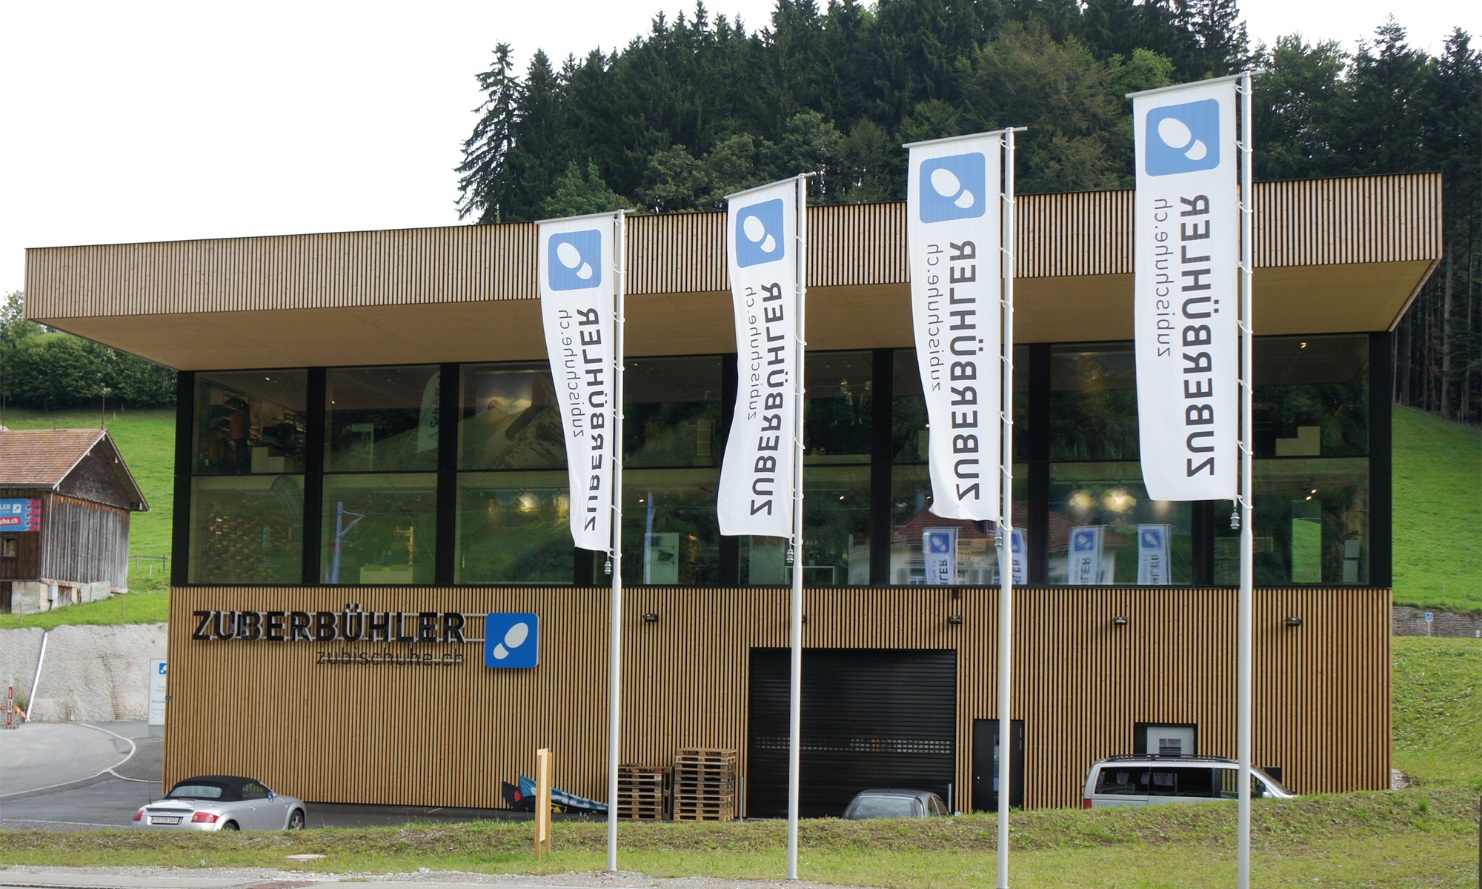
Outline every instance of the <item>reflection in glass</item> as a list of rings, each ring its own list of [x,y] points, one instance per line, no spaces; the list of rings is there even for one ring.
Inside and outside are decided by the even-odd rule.
[[[719,473],[718,469],[686,469],[682,470],[624,470],[622,544],[623,548],[623,584],[652,583],[656,584],[709,585],[719,584],[719,541],[716,502]],[[602,585],[610,578],[603,572],[607,554],[594,553],[596,583]]]
[[[1099,546],[1094,546],[1099,562],[1090,567],[1096,584],[1137,584],[1139,576],[1139,533],[1143,526],[1166,526],[1168,583],[1180,584],[1192,583],[1191,503],[1150,500],[1143,485],[1138,463],[1064,463],[1051,466],[1049,533],[1049,582],[1056,585],[1070,583],[1072,532],[1077,528],[1100,529]]]
[[[915,349],[900,349],[893,353],[893,382],[891,448],[894,463],[923,463],[927,462],[928,426],[925,403]],[[1017,462],[1028,460],[1029,444],[1028,406],[1029,398],[1028,348],[1016,347],[1014,351],[1015,374],[1014,379],[1014,457]]]
[[[809,586],[869,585],[870,579],[870,538],[869,471],[867,467],[809,467],[804,473],[804,583]],[[750,585],[791,585],[792,571],[786,564],[787,541],[779,537],[741,537],[740,559],[742,583]]]
[[[333,369],[326,373],[326,472],[436,469],[438,448],[439,370],[436,365]]]
[[[1322,458],[1255,461],[1253,485],[1255,525],[1253,529],[1254,583],[1259,586],[1281,586],[1304,583],[1359,585],[1368,584],[1370,551],[1368,513],[1369,503],[1368,458]],[[1239,584],[1239,532],[1218,521],[1215,545],[1215,583]]]
[[[200,475],[303,473],[305,408],[307,397],[307,373],[303,370],[267,370],[257,371],[198,373],[195,378],[193,472]]]
[[[324,481],[321,559],[325,584],[429,584],[433,582],[436,533],[436,495],[434,474],[359,474],[326,476]]]
[[[573,576],[573,548],[569,522],[569,482],[565,472],[463,473],[458,481],[457,583],[518,583],[571,584]]]
[[[873,360],[870,352],[810,352],[806,358],[805,405],[805,459],[808,464],[869,462],[872,451],[873,382]]]
[[[924,535],[928,529],[949,528],[956,529],[956,572],[959,585],[995,585],[1000,583],[996,545],[996,523],[948,519],[930,513],[929,508],[932,498],[928,468],[924,466],[897,466],[892,473],[891,509],[891,559],[888,583],[895,585],[925,584]],[[1027,490],[1026,467],[1017,465],[1014,469],[1014,527],[1024,529],[1027,516],[1026,494]]]
[[[1050,434],[1050,456],[1052,460],[1136,460],[1139,454],[1135,354],[1128,345],[1055,346],[1051,351]]]
[[[547,364],[524,364],[476,365],[463,367],[461,382],[461,409],[459,426],[460,469],[555,469],[565,467],[565,447],[557,394]]]
[[[300,583],[302,579],[302,543],[303,477],[280,475],[256,477],[198,477],[193,481],[191,499],[189,577],[190,583]]]
[[[722,356],[695,356],[691,357],[630,359],[625,370],[624,391],[624,458],[626,467],[719,467],[723,450],[721,420]]]

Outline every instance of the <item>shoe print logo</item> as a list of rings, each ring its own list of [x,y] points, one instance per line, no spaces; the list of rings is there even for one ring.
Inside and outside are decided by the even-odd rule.
[[[966,154],[935,158],[922,162],[919,175],[920,217],[923,224],[980,217],[987,212],[987,158],[981,151]]]
[[[1148,176],[1165,176],[1209,170],[1220,164],[1220,109],[1218,100],[1207,99],[1189,103],[1167,106],[1151,110],[1146,117],[1145,148],[1145,168]]]

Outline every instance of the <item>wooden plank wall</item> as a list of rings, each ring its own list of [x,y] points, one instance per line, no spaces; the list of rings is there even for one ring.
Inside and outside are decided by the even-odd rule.
[[[27,249],[27,316],[40,319],[470,302],[536,298],[535,225],[511,224],[77,247]],[[1255,265],[1263,267],[1425,260],[1440,257],[1441,181],[1435,173],[1256,184]],[[1019,196],[1016,252],[1020,278],[1126,274],[1132,273],[1131,190]],[[908,281],[904,203],[809,208],[809,279],[810,287],[900,284]],[[715,293],[728,288],[724,248],[724,213],[629,217],[627,242],[628,294]]]
[[[500,782],[533,771],[536,748],[554,749],[558,787],[595,799],[606,795],[608,590],[584,588],[305,588],[183,587],[172,590],[165,782],[215,770],[252,774],[278,790],[321,802],[501,807]],[[1014,717],[1025,721],[1027,806],[1078,806],[1084,771],[1097,758],[1131,751],[1137,722],[1197,723],[1202,753],[1235,756],[1235,590],[1058,588],[1016,590]],[[1390,780],[1390,596],[1388,590],[1258,590],[1255,606],[1255,761],[1279,767],[1298,793],[1385,788]],[[625,594],[622,760],[647,765],[668,764],[682,747],[735,747],[745,777],[749,649],[788,645],[788,590],[637,587]],[[952,649],[958,652],[957,781],[959,807],[971,808],[972,721],[996,716],[997,590],[967,589],[957,593],[921,588],[812,589],[805,593],[806,647]],[[320,651],[407,651],[407,644],[193,641],[194,610],[343,610],[351,601],[366,611],[536,612],[541,618],[540,666],[530,672],[486,669],[480,644],[421,646],[435,655],[461,650],[462,666],[316,664]],[[482,623],[470,622],[468,637],[482,637]],[[1301,627],[1287,628],[1286,616],[1302,617]]]

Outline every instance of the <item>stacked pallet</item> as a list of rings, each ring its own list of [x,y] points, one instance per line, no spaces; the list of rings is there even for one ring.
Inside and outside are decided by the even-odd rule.
[[[673,820],[706,820],[725,821],[734,820],[736,811],[737,754],[735,749],[689,748],[681,750],[676,758],[673,773]]]
[[[623,764],[619,766],[616,815],[621,818],[640,820],[662,820],[666,814],[666,804],[669,791],[669,777],[668,768]]]

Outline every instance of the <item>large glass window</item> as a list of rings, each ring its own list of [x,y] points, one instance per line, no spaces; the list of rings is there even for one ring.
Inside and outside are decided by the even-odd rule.
[[[719,471],[714,469],[674,469],[666,470],[624,470],[623,513],[623,583],[630,584],[719,585],[720,539],[716,509]],[[603,583],[606,554],[594,554],[597,584]]]
[[[1192,583],[1192,503],[1150,500],[1142,483],[1140,467],[1137,463],[1076,462],[1052,464],[1050,477],[1048,542],[1049,558],[1048,583],[1078,585],[1136,584],[1147,585],[1184,584]]]
[[[804,413],[806,461],[809,465],[827,463],[867,463],[871,460],[873,435],[873,369],[871,352],[819,352],[807,354],[806,363],[806,400]]]
[[[191,489],[189,576],[190,583],[300,583],[302,570],[303,477],[290,475],[238,477],[195,477]]]
[[[722,404],[722,364],[720,355],[631,359],[626,363],[624,383],[624,466],[633,468],[662,467],[719,467],[723,451]]]
[[[893,352],[893,389],[891,425],[891,452],[896,463],[923,463],[927,461],[929,432],[924,395],[915,350],[903,349]],[[1019,347],[1014,350],[1015,371],[1014,382],[1014,458],[1016,462],[1026,461],[1030,450],[1028,421],[1030,390],[1027,347]]]
[[[420,366],[331,369],[326,378],[325,470],[329,472],[433,470],[438,465],[439,369],[434,365]]]
[[[327,475],[324,482],[321,563],[326,584],[431,584],[435,578],[436,510],[435,474],[356,474]]]
[[[1051,351],[1049,406],[1050,456],[1051,460],[1136,460],[1139,454],[1135,353],[1127,344],[1105,345],[1054,346]]]
[[[1254,504],[1253,553],[1254,583],[1259,586],[1285,586],[1296,584],[1360,585],[1369,583],[1370,545],[1368,519],[1368,458],[1311,459],[1255,461],[1253,484]],[[1225,522],[1216,524],[1215,559],[1215,583],[1239,584],[1239,532]]]
[[[548,367],[545,363],[469,365],[462,369],[459,426],[459,468],[467,470],[564,469],[566,465],[565,448],[559,402]]]
[[[926,583],[927,534],[948,543],[949,552],[936,554],[950,559],[956,583],[966,585],[992,585],[1000,582],[999,563],[996,546],[996,523],[942,518],[930,512],[932,497],[928,466],[897,466],[892,473],[890,563],[888,582],[893,585],[913,585]],[[1027,530],[1027,467],[1018,464],[1014,468],[1014,529]]]
[[[272,370],[196,374],[195,378],[193,464],[193,474],[264,474],[303,473],[307,392],[307,373],[303,370]]]
[[[462,473],[459,478],[455,583],[508,583],[571,584],[573,573],[573,547],[569,523],[569,484],[566,472]]]

